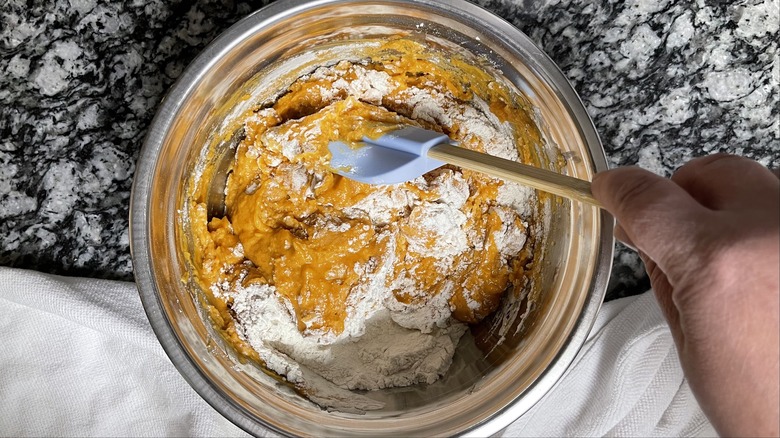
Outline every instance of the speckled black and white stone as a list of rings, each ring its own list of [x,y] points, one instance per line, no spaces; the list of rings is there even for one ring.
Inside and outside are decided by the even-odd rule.
[[[185,2],[151,1],[42,0],[22,1],[12,0],[0,6],[0,182],[0,264],[63,274],[131,280],[132,276],[128,230],[129,197],[134,167],[147,127],[165,91],[200,50],[227,27],[263,4],[238,4],[216,1]]]
[[[122,279],[133,279],[128,244],[128,202],[134,166],[147,127],[163,94],[197,53],[224,29],[266,2],[200,1],[5,0],[0,6],[0,264],[63,274]],[[481,0],[477,3],[500,15],[528,34],[560,67],[578,91],[596,124],[612,166],[637,164],[665,176],[690,158],[722,150],[747,156],[773,168],[780,165],[780,106],[778,100],[778,7],[776,1],[720,2],[665,0],[606,1],[563,1]],[[648,284],[638,256],[619,245],[609,298],[645,291]]]
[[[485,0],[477,2],[506,18],[532,38],[559,66],[578,92],[595,123],[611,167],[637,165],[666,177],[691,158],[717,152],[727,152],[752,158],[771,168],[780,167],[780,62],[778,58],[778,30],[780,19],[777,1],[695,1],[653,0],[614,1],[550,1],[529,9],[510,1]],[[613,298],[641,292],[649,289],[649,281],[637,254],[618,243],[608,297]]]

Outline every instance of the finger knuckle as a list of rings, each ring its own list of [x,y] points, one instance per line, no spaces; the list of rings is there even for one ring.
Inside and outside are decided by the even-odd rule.
[[[751,167],[754,165],[758,165],[758,163],[750,159],[744,157],[722,153],[714,155],[712,159],[704,164],[704,169],[717,171],[726,168],[738,169],[745,167]]]
[[[687,183],[699,179],[708,179],[727,169],[739,168],[743,166],[749,166],[757,163],[747,158],[725,153],[718,153],[694,159],[685,164],[672,174],[672,180],[678,183]]]

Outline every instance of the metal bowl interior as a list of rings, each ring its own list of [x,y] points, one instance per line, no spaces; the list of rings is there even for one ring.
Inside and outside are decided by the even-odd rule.
[[[186,236],[181,235],[181,210],[186,182],[204,161],[203,148],[225,129],[224,120],[242,104],[234,98],[269,68],[346,29],[364,29],[368,32],[401,31],[426,35],[464,48],[486,59],[531,102],[548,143],[559,148],[567,160],[562,171],[585,180],[608,166],[594,127],[573,89],[551,60],[514,27],[478,7],[461,1],[326,1],[280,1],[242,20],[217,39],[192,63],[166,97],[151,126],[136,170],[131,207],[131,240],[137,285],[152,327],[172,361],[196,391],[216,409],[248,432],[259,434],[266,428],[290,435],[391,436],[452,435],[463,434],[490,435],[507,426],[543,396],[561,376],[585,340],[604,295],[613,255],[612,219],[600,209],[551,197],[544,208],[547,218],[544,253],[536,286],[541,293],[534,312],[523,324],[522,336],[506,341],[488,355],[473,347],[473,340],[462,342],[448,375],[433,385],[385,390],[373,395],[387,404],[384,409],[359,413],[325,411],[301,396],[283,382],[250,363],[241,363],[213,330],[201,307],[201,297],[189,277]]]

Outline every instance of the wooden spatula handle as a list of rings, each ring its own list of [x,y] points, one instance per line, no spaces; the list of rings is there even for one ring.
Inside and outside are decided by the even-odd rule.
[[[441,144],[432,147],[428,152],[428,157],[464,168],[481,172],[497,177],[518,182],[543,191],[590,204],[598,207],[602,205],[593,197],[590,182],[560,174],[547,170],[448,144]]]

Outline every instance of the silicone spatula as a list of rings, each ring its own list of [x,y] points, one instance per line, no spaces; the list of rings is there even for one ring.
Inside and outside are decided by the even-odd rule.
[[[329,142],[329,149],[332,155],[330,165],[336,173],[351,179],[370,184],[394,184],[412,180],[430,171],[447,164],[485,173],[492,176],[524,184],[539,190],[600,207],[600,203],[592,195],[590,182],[494,156],[463,148],[453,145],[448,136],[437,132],[410,126],[384,134],[376,139],[364,138],[362,143],[357,147],[352,147],[342,142]]]

